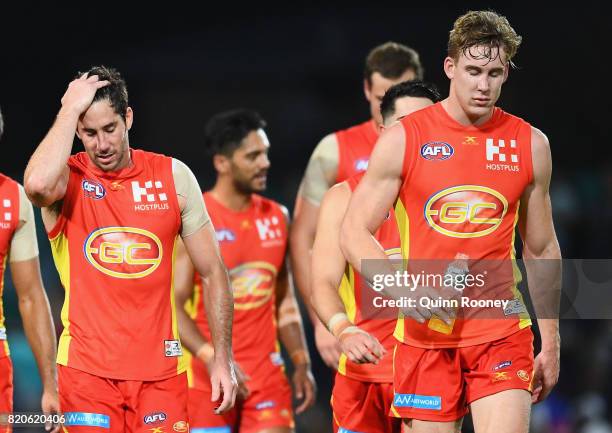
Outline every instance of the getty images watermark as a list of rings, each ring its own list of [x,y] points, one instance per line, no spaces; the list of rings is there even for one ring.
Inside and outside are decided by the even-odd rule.
[[[458,254],[455,258],[448,260],[362,260],[361,265],[362,274],[368,278],[356,278],[354,286],[355,300],[364,318],[388,320],[397,318],[398,313],[408,313],[414,308],[432,310],[441,308],[452,312],[453,317],[468,319],[516,319],[523,320],[539,318],[612,318],[612,261],[560,260],[474,260],[463,254]],[[531,276],[539,276],[528,283],[527,270]],[[535,285],[542,281],[546,281],[546,287]],[[611,302],[600,302],[605,298]]]

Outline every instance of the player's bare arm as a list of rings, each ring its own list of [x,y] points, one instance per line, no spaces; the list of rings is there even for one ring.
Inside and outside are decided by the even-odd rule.
[[[41,408],[44,414],[59,413],[59,403],[56,361],[56,353],[57,341],[48,299],[45,292],[41,277],[38,254],[38,248],[33,209],[25,194],[23,188],[19,185],[19,224],[11,240],[9,258],[12,279],[18,297],[19,307],[25,333],[37,363],[43,387],[43,393],[41,401]],[[59,427],[52,431],[57,432]]]
[[[362,270],[362,259],[380,260],[380,267],[377,272],[392,274],[395,270],[381,246],[373,236],[393,206],[402,183],[402,172],[405,147],[405,136],[403,126],[398,124],[386,130],[380,137],[372,154],[367,171],[352,195],[341,229],[340,244],[343,254],[352,266],[369,281],[373,281],[373,275],[368,275],[372,270]],[[441,294],[434,289],[427,287],[416,287],[409,290],[405,287],[385,287],[382,292],[396,300],[403,296],[410,296],[416,299],[425,296],[434,299]],[[417,304],[415,308],[402,309],[403,314],[422,323],[434,314],[449,323],[451,309],[434,307],[428,309]]]
[[[179,327],[179,333],[181,337],[181,342],[192,354],[206,365],[209,375],[212,371],[214,355],[214,348],[211,342],[206,339],[199,330],[195,322],[189,315],[184,307],[188,301],[192,298],[194,289],[194,280],[195,270],[192,262],[186,249],[183,241],[179,237],[177,244],[175,258],[175,270],[174,277],[176,309],[177,319]],[[249,391],[246,383],[249,379],[247,375],[243,373],[238,364],[234,364],[238,386],[237,397],[245,399],[248,395]],[[203,280],[203,291],[208,291],[208,285]]]
[[[278,274],[275,288],[276,294],[278,331],[281,341],[290,356],[294,369],[292,380],[296,399],[302,400],[296,409],[296,414],[300,414],[315,403],[316,395],[316,384],[311,369],[311,363],[305,338],[302,319],[295,295],[292,276],[287,256]],[[288,211],[283,205],[282,209],[288,227],[291,226]]]
[[[202,276],[203,280],[208,280],[208,290],[204,291],[203,296],[214,349],[213,365],[211,374],[212,388],[212,401],[216,401],[222,392],[224,398],[217,410],[218,414],[227,411],[234,405],[237,391],[237,380],[235,375],[231,345],[232,341],[233,300],[226,268],[223,264],[212,224],[209,222],[191,235],[183,237],[184,244],[197,272]]]
[[[558,318],[558,310],[561,287],[561,254],[553,224],[549,187],[552,169],[552,161],[548,139],[541,131],[532,128],[532,139],[533,182],[525,191],[521,199],[519,227],[524,246],[523,252],[527,273],[529,289],[536,311],[542,342],[542,348],[535,360],[533,402],[543,401],[557,382],[560,368],[560,342]]]
[[[36,257],[25,261],[10,262],[10,266],[13,282],[19,301],[19,309],[22,319],[25,333],[37,363],[43,387],[43,393],[41,403],[43,413],[48,414],[60,413],[57,382],[56,359],[56,352],[57,340],[55,332],[48,299],[44,290],[40,272],[39,259]],[[59,425],[52,432],[59,432]]]
[[[63,198],[66,192],[69,174],[67,163],[71,151],[79,117],[91,105],[97,90],[109,84],[109,81],[100,81],[96,75],[88,77],[84,75],[70,83],[61,101],[62,105],[55,122],[30,159],[25,171],[24,184],[27,195],[36,206],[47,208]],[[55,214],[43,210],[43,219],[48,230],[54,225]]]
[[[335,339],[319,321],[311,306],[310,299],[310,257],[315,235],[320,203],[325,192],[333,185],[336,178],[338,159],[337,140],[335,134],[329,134],[320,141],[310,159],[299,191],[296,200],[294,211],[294,220],[290,232],[290,247],[291,263],[296,283],[302,299],[306,306],[314,329],[316,346],[324,362],[331,368],[336,368],[340,354],[340,349]]]
[[[373,235],[384,220],[388,212],[393,206],[398,194],[402,180],[402,162],[404,157],[405,145],[404,129],[400,124],[386,130],[380,137],[370,159],[366,173],[352,195],[341,227],[340,240],[340,245],[345,257],[354,268],[363,275],[361,267],[361,259],[365,257],[372,259],[386,259],[386,254]],[[389,263],[389,273],[394,271]],[[373,276],[364,275],[369,281]]]
[[[339,295],[338,291],[346,265],[346,261],[340,248],[340,231],[344,214],[352,194],[346,181],[334,186],[326,193],[321,206],[312,257],[312,304],[321,321],[326,324],[329,330],[338,340],[342,350],[350,361],[357,363],[371,362],[376,364],[386,351],[376,338],[354,325],[347,316],[345,307]]]

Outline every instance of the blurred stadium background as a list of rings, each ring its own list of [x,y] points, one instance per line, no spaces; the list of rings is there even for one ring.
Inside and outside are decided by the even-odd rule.
[[[367,50],[390,39],[410,45],[419,52],[426,69],[426,79],[437,84],[444,96],[449,88],[442,69],[448,32],[455,18],[469,9],[491,8],[507,16],[524,41],[516,58],[518,69],[511,72],[498,105],[528,120],[549,135],[554,165],[551,193],[557,232],[565,258],[608,258],[612,237],[612,163],[609,144],[610,99],[605,97],[607,72],[603,62],[609,54],[609,27],[603,4],[580,2],[581,8],[495,2],[440,3],[434,7],[387,4],[345,7],[328,5],[269,9],[256,4],[224,10],[204,4],[194,10],[174,3],[167,9],[135,10],[120,4],[88,5],[78,9],[25,6],[20,10],[4,9],[0,17],[0,104],[6,121],[0,170],[20,181],[28,158],[51,124],[65,88],[77,71],[99,63],[118,68],[126,79],[136,120],[130,134],[131,146],[169,154],[186,162],[196,173],[204,190],[212,185],[213,170],[202,147],[202,131],[205,120],[218,111],[242,106],[259,110],[269,124],[267,130],[272,145],[268,195],[292,209],[298,184],[312,149],[325,134],[367,119],[369,114],[362,90],[362,66]],[[565,320],[561,322],[562,346],[561,379],[551,397],[533,410],[532,431],[540,433],[612,433],[611,322],[603,320]],[[40,387],[36,367],[22,330],[13,289],[8,278],[4,296],[8,333],[15,370],[15,411],[39,409]],[[319,390],[317,406],[296,419],[299,432],[330,432],[329,400],[332,376],[315,352],[310,324],[306,326]],[[62,331],[59,316],[63,295],[37,209],[41,265],[58,332]],[[471,431],[467,421],[463,431]]]

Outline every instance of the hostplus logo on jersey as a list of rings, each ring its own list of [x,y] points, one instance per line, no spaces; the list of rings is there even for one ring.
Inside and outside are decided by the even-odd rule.
[[[369,158],[361,158],[357,160],[356,159],[354,166],[356,171],[359,172],[366,171],[368,167],[369,162]]]
[[[259,236],[263,247],[269,247],[276,246],[282,244],[283,240],[283,234],[281,229],[279,225],[280,221],[279,221],[278,217],[274,216],[270,218],[255,219],[255,221]]]
[[[163,186],[161,181],[153,181],[149,180],[144,182],[142,186],[139,181],[131,181],[133,198],[135,203],[134,210],[139,211],[165,210],[169,209],[168,199],[166,193],[162,191]]]
[[[500,139],[486,138],[486,160],[489,161],[485,166],[487,170],[497,171],[518,172],[520,171],[517,141],[513,139],[507,143],[506,140]]]
[[[85,197],[90,198],[97,200],[102,199],[106,195],[106,191],[101,183],[86,179],[82,180],[82,188],[84,192]]]
[[[441,410],[441,404],[442,398],[439,396],[431,396],[411,394],[395,394],[394,398],[393,405],[397,407],[409,407],[421,409]]]

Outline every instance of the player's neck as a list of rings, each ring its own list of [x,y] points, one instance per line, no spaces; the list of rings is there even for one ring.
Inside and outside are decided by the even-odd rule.
[[[231,181],[225,181],[218,179],[214,187],[210,190],[210,194],[220,203],[225,207],[233,211],[240,212],[248,209],[251,204],[252,193],[245,193],[237,190]]]
[[[452,94],[440,103],[448,115],[457,122],[465,126],[478,126],[484,124],[492,117],[494,108],[493,106],[484,114],[475,116],[465,111],[457,99]]]

